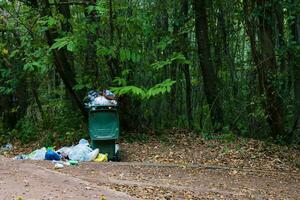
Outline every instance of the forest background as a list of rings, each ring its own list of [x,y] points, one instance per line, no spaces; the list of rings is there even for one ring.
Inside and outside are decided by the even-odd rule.
[[[38,140],[45,145],[52,145],[56,143],[71,143],[88,135],[86,124],[88,115],[84,107],[85,96],[89,90],[109,88],[119,96],[121,124],[123,133],[129,132],[146,133],[153,131],[162,132],[173,127],[190,130],[208,139],[215,137],[247,137],[271,141],[283,144],[299,144],[300,138],[300,0],[237,0],[229,1],[213,0],[87,0],[78,1],[68,0],[0,0],[0,143],[17,140],[26,143]]]

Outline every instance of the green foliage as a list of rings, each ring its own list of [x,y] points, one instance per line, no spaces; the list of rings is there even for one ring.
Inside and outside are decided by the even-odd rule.
[[[146,98],[148,99],[152,97],[159,96],[157,95],[162,95],[170,92],[171,91],[171,87],[177,82],[175,81],[170,80],[172,79],[168,79],[163,82],[158,84],[157,84],[153,87],[149,89],[148,90],[146,93]]]
[[[170,92],[171,90],[172,84],[173,86],[176,82],[169,79],[168,79],[163,82],[158,84],[157,84],[148,90],[134,86],[130,86],[116,87],[111,88],[112,91],[118,95],[125,95],[123,94],[131,95],[137,97],[141,99],[148,99],[159,95],[163,95]],[[115,81],[120,81],[121,84],[122,82],[122,80],[118,79]]]
[[[141,88],[134,86],[125,86],[123,87],[115,87],[111,88],[112,91],[118,95],[122,95],[126,94],[138,97],[139,98],[145,98],[146,94],[145,90],[142,88]]]
[[[50,50],[57,49],[59,50],[63,48],[63,47],[67,47],[67,50],[71,52],[74,52],[76,48],[76,43],[74,42],[75,38],[73,37],[66,36],[66,37],[55,39],[55,43],[51,46]]]
[[[26,144],[34,141],[38,139],[39,136],[37,127],[36,126],[33,122],[32,119],[28,118],[25,117],[18,121],[17,126],[16,124],[16,129],[11,130],[9,133],[10,138],[21,141],[24,144]]]
[[[189,64],[187,65],[191,64],[191,62],[185,58],[185,57],[182,53],[174,52],[171,58],[168,59],[163,61],[158,61],[154,63],[151,65],[154,69],[158,70],[164,67],[173,63],[174,62],[180,63],[183,64]]]
[[[266,139],[270,137],[269,118],[266,108],[268,99],[263,95],[265,86],[259,78],[259,73],[267,61],[259,56],[259,66],[254,63],[249,34],[253,31],[257,52],[261,55],[259,21],[265,19],[267,25],[271,25],[273,35],[270,39],[274,44],[275,59],[274,73],[267,76],[283,105],[284,121],[287,132],[293,128],[296,108],[297,74],[297,65],[300,61],[300,43],[294,39],[292,27],[297,21],[296,16],[299,12],[298,2],[283,1],[269,2],[259,7],[250,1],[247,9],[244,0],[237,4],[233,1],[212,1],[207,12],[209,48],[211,56],[210,61],[217,75],[217,81],[202,73],[204,59],[199,57],[195,26],[195,20],[192,2],[188,1],[188,16],[184,16],[182,2],[177,0],[155,1],[112,1],[112,8],[108,1],[99,0],[94,4],[79,4],[65,5],[65,12],[52,0],[49,8],[40,1],[36,7],[32,1],[17,1],[0,0],[1,11],[0,20],[0,108],[2,127],[9,127],[4,117],[13,116],[16,123],[10,123],[15,127],[9,130],[9,137],[26,142],[39,139],[46,145],[66,143],[70,144],[87,135],[83,120],[72,98],[73,93],[84,100],[84,93],[92,89],[109,88],[119,96],[126,95],[128,99],[124,108],[120,108],[122,113],[121,118],[134,119],[134,128],[138,127],[164,130],[171,127],[188,128],[188,112],[192,112],[194,129],[203,134],[205,139],[219,139],[233,143],[236,134],[246,137]],[[205,78],[218,87],[215,93],[219,101],[224,114],[224,124],[212,123],[212,106],[208,104],[207,89],[202,83]],[[273,15],[265,15],[265,9],[273,9],[278,19],[272,21]],[[140,135],[132,140],[145,141],[149,139],[147,135]],[[291,140],[299,141],[298,135],[299,130],[296,130]],[[63,60],[57,60],[56,53],[64,53]],[[188,79],[191,83],[191,94],[187,93]],[[274,138],[280,143],[285,142],[285,137]],[[279,29],[281,16],[283,24],[283,34]],[[187,106],[187,99],[191,100],[191,111]],[[70,72],[65,77],[61,77],[61,72]],[[211,134],[217,129],[224,134]],[[72,88],[66,88],[66,78]],[[249,22],[254,29],[250,30],[246,22]],[[63,61],[61,69],[55,65]],[[65,64],[71,68],[65,71]],[[50,33],[53,38],[46,37]]]

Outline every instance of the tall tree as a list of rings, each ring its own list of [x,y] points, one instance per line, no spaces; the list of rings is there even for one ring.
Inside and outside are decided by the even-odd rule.
[[[258,26],[259,32],[258,36],[261,48],[262,59],[260,69],[262,79],[261,83],[266,97],[265,107],[268,115],[268,122],[270,126],[272,136],[275,138],[280,135],[284,135],[284,119],[283,114],[282,101],[280,98],[275,86],[276,76],[278,69],[275,53],[274,36],[272,22],[272,14],[274,10],[272,9],[273,1],[271,0],[257,0],[256,2],[258,11],[260,9],[260,14],[258,18]]]
[[[53,52],[55,68],[58,73],[63,81],[67,91],[68,91],[71,97],[74,101],[84,117],[87,118],[87,113],[85,109],[84,110],[84,105],[82,100],[82,96],[79,95],[74,89],[74,88],[76,84],[75,75],[71,65],[68,61],[67,53],[66,53],[65,49],[54,49]],[[53,45],[55,41],[58,37],[57,30],[53,29],[50,29],[45,32],[48,44],[51,46]],[[44,16],[52,16],[50,5],[48,1],[49,0],[44,0],[40,3],[41,11],[41,15]]]
[[[192,129],[193,127],[193,120],[192,99],[192,89],[190,73],[190,65],[188,64],[183,64],[182,69],[184,74],[185,80],[185,91],[186,111],[187,119],[189,128]],[[189,43],[188,45],[188,34],[186,30],[184,30],[184,28],[189,18],[188,13],[189,15],[189,1],[187,0],[181,0],[181,8],[180,13],[182,13],[181,18],[179,19],[181,23],[180,24],[181,29],[183,30],[181,34],[180,41],[181,50],[186,59],[190,58],[189,57],[188,52]]]
[[[294,92],[295,100],[294,125],[294,130],[291,131],[293,132],[298,129],[299,131],[300,127],[300,67],[299,63],[300,59],[299,55],[300,41],[300,16],[299,12],[300,10],[299,8],[292,11],[293,20],[292,20],[290,28],[291,28],[292,40],[292,41],[295,45],[292,49],[290,61],[294,74]],[[293,1],[294,3],[298,1]]]
[[[211,113],[212,123],[216,125],[216,124],[223,125],[223,113],[221,107],[218,88],[217,83],[218,83],[218,79],[215,68],[211,59],[211,50],[208,33],[208,26],[207,13],[206,0],[194,0],[193,2],[195,14],[195,25],[196,37],[198,48],[199,64],[201,68],[204,86],[204,90],[206,97],[208,103],[210,108]]]

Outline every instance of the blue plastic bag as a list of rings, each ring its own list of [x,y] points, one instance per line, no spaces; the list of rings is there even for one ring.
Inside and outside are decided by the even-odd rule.
[[[59,154],[51,150],[48,150],[45,155],[45,160],[54,160],[59,161],[61,158]]]

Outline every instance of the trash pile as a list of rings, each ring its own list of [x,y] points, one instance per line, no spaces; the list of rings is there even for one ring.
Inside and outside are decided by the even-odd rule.
[[[86,103],[85,104],[86,107],[89,108],[97,106],[117,106],[117,102],[115,99],[115,94],[110,91],[106,89],[100,92],[96,91],[93,90],[88,92],[87,99],[88,97],[88,102]]]
[[[16,160],[47,160],[52,161],[55,165],[55,169],[59,169],[64,167],[64,165],[68,166],[73,165],[78,165],[80,161],[81,162],[88,162],[92,161],[97,162],[107,162],[108,160],[108,155],[99,153],[99,149],[92,150],[89,145],[88,141],[84,139],[81,139],[77,145],[69,147],[65,147],[61,148],[56,151],[55,151],[53,147],[46,148],[44,147],[40,149],[38,149],[29,154],[23,154],[19,155],[14,158]]]
[[[12,144],[8,143],[9,144],[4,145],[1,147],[0,148],[0,154],[6,155],[4,154],[6,154],[13,149],[13,148]]]

